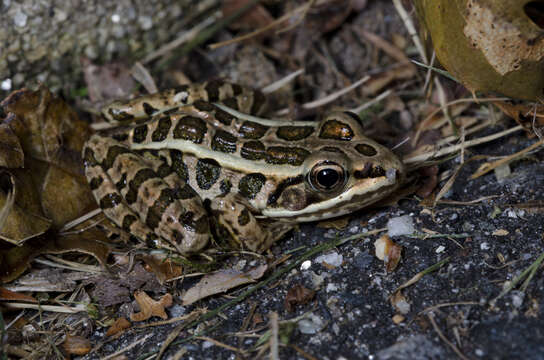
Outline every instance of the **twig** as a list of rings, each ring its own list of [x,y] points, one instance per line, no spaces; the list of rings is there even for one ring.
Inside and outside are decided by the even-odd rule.
[[[529,282],[538,268],[544,260],[544,253],[542,253],[536,260],[519,275],[511,281],[507,287],[503,289],[499,295],[490,301],[490,304],[494,305],[497,300],[501,298],[513,289],[521,280],[527,276],[527,278],[523,285],[526,288],[528,284],[528,280]]]
[[[463,147],[467,148],[489,142],[507,135],[511,133],[523,130],[523,126],[519,125],[512,128],[484,137],[472,140],[467,142],[463,144],[454,145],[435,151],[417,155],[409,158],[404,158],[403,161],[406,164],[414,163],[428,160],[432,158],[438,158],[445,155],[455,152],[459,150]]]
[[[418,281],[424,276],[439,269],[442,266],[448,262],[451,258],[452,257],[448,257],[444,259],[422,271],[413,276],[413,277],[398,287],[393,293],[396,293],[401,290],[407,287],[412,285]]]
[[[277,312],[272,311],[269,315],[270,319],[270,329],[271,333],[269,345],[270,347],[270,360],[279,360],[279,333],[278,316]]]
[[[304,4],[285,14],[279,18],[260,28],[252,32],[243,35],[236,38],[230,39],[225,41],[212,44],[208,46],[210,49],[214,50],[220,47],[243,41],[252,38],[277,26],[288,20],[291,16],[296,14],[300,12],[304,12],[307,7],[307,4]]]
[[[373,99],[355,108],[348,110],[357,114],[358,114],[370,107],[386,98],[394,92],[390,89],[387,90],[383,92]]]
[[[534,143],[528,147],[509,156],[505,158],[496,161],[492,163],[487,165],[484,169],[482,169],[471,175],[470,179],[475,179],[479,177],[500,166],[515,160],[520,157],[533,150],[536,149],[544,144],[544,138]]]
[[[303,73],[304,73],[304,69],[300,69],[272,83],[261,89],[261,90],[264,94],[268,94],[276,91],[292,80],[297,76]]]
[[[433,327],[442,341],[446,343],[457,355],[457,356],[463,360],[469,360],[469,358],[467,357],[462,353],[460,351],[454,344],[449,341],[441,331],[435,321],[433,313],[428,313],[427,316]]]
[[[369,80],[370,78],[369,76],[365,76],[357,81],[351,85],[324,97],[301,105],[302,109],[310,109],[325,105],[326,104],[333,101],[339,97],[349,92],[358,87]],[[289,109],[281,109],[276,114],[280,115],[284,115],[288,113]]]
[[[125,352],[128,351],[144,342],[150,337],[156,334],[152,333],[149,333],[142,338],[123,348],[107,356],[102,358],[101,360],[106,360],[113,359]]]
[[[419,37],[415,27],[409,15],[406,11],[402,4],[402,0],[393,0],[393,3],[410,36],[420,55],[424,62],[424,63],[428,63],[428,59],[423,45]]]
[[[5,303],[3,304],[6,308],[19,309],[31,309],[35,310],[55,312],[62,313],[66,313],[70,314],[85,311],[87,311],[87,307],[83,304],[78,304],[72,307],[64,306],[45,305],[41,305],[21,303]]]

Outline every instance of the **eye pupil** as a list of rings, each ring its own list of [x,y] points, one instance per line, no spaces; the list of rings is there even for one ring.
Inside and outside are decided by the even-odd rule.
[[[337,184],[340,178],[340,176],[337,171],[333,169],[327,168],[328,169],[323,169],[318,172],[316,176],[316,179],[319,184],[323,187],[327,189],[331,188]]]

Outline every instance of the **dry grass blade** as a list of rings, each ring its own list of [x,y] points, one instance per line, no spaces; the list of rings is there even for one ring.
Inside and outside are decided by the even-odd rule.
[[[355,108],[350,109],[350,111],[355,113],[358,114],[370,107],[386,98],[394,92],[390,89],[383,92],[377,96],[373,99]]]
[[[441,340],[447,344],[456,354],[457,356],[463,360],[470,360],[462,353],[461,353],[459,349],[453,343],[449,341],[441,331],[434,319],[434,315],[430,312],[427,316],[433,327],[433,328],[437,333]]]
[[[248,2],[246,3],[233,13],[230,15],[217,21],[212,22],[212,25],[201,30],[188,42],[178,51],[176,51],[177,55],[182,56],[186,55],[196,47],[208,40],[219,31],[233,22],[260,2],[262,0],[248,0]],[[167,68],[172,62],[179,58],[176,56],[172,56],[168,59],[161,60],[157,67],[159,69]]]
[[[301,74],[304,73],[304,69],[300,69],[296,71],[295,71],[284,77],[261,89],[261,90],[264,94],[268,94],[276,91],[284,86],[291,81],[296,77]]]
[[[266,25],[254,31],[244,35],[225,41],[212,44],[208,45],[210,49],[214,50],[220,47],[236,43],[250,39],[259,35],[278,26],[286,21],[290,19],[290,17],[302,12],[304,16],[308,8],[308,3],[306,3],[281,16],[281,17]],[[313,0],[309,2],[310,6]]]
[[[370,42],[378,48],[382,50],[387,54],[401,63],[408,63],[412,66],[414,66],[410,60],[402,50],[388,42],[381,37],[373,33],[363,30],[359,30],[359,33],[362,35]]]
[[[412,22],[411,18],[403,6],[401,0],[393,0],[393,3],[408,32],[418,51],[422,59],[423,59],[424,63],[428,63],[428,59],[426,54],[425,49],[416,29],[413,22]]]
[[[461,301],[459,302],[453,302],[443,303],[431,306],[426,308],[418,313],[418,315],[423,314],[436,310],[440,308],[447,307],[463,305],[480,305],[480,303],[472,301]]]
[[[66,260],[56,256],[50,255],[46,256],[51,260],[46,260],[38,258],[33,260],[34,262],[53,267],[71,270],[74,271],[86,272],[94,274],[102,274],[106,272],[104,269],[99,266],[83,264],[71,261]]]
[[[142,64],[145,64],[165,55],[171,51],[182,45],[187,42],[192,40],[202,31],[209,26],[214,23],[219,19],[221,15],[221,11],[217,11],[209,17],[207,17],[201,22],[171,42],[166,44],[155,51],[149,54],[143,59],[141,61]]]
[[[141,62],[136,62],[132,67],[130,71],[132,76],[145,88],[148,93],[152,94],[158,92],[158,89],[155,82],[153,78],[147,69],[143,66]]]
[[[269,343],[270,351],[270,360],[279,360],[279,331],[278,316],[277,312],[272,311],[270,314],[270,328],[271,334]]]
[[[436,205],[441,198],[450,190],[458,176],[463,167],[467,164],[472,161],[481,158],[478,156],[476,156],[471,158],[457,166],[457,167],[454,172],[444,185],[437,194],[433,202],[433,206],[437,206]]]
[[[179,325],[170,332],[167,337],[162,344],[158,354],[157,355],[156,359],[159,360],[163,357],[162,356],[172,342],[178,337],[182,330],[184,324],[180,324],[182,325]]]
[[[406,282],[399,286],[393,293],[396,293],[401,290],[407,287],[412,285],[418,281],[424,276],[437,270],[445,264],[452,258],[448,257],[444,259],[422,271],[418,273]]]
[[[196,336],[195,338],[199,340],[207,341],[214,344],[215,345],[232,351],[240,354],[244,354],[246,353],[242,350],[226,344],[212,338],[204,336]]]
[[[495,161],[496,162],[486,164],[470,177],[470,179],[475,179],[502,165],[507,164],[515,160],[529,152],[533,151],[544,144],[544,138],[524,149],[520,151],[508,156],[505,158]]]
[[[525,291],[530,281],[544,260],[544,253],[542,253],[536,260],[519,275],[510,282],[503,290],[499,295],[490,301],[490,304],[493,305],[495,304],[497,300],[501,298],[511,291],[520,281],[527,277],[522,286],[522,290]]]
[[[78,218],[71,221],[63,225],[63,227],[58,232],[63,233],[95,216],[96,216],[102,212],[102,208],[98,208],[96,209],[91,211],[83,215]]]
[[[72,314],[88,310],[85,304],[78,304],[72,307],[65,306],[45,305],[39,305],[20,303],[6,303],[2,305],[7,308],[16,309],[30,309],[42,311],[47,311],[51,312]]]
[[[339,90],[324,97],[307,103],[304,103],[301,107],[304,109],[312,109],[318,107],[323,106],[335,100],[341,96],[353,90],[368,81],[370,78],[369,76],[365,76],[349,86]],[[284,115],[288,113],[290,109],[282,109],[275,114],[280,115]]]
[[[468,141],[462,144],[449,146],[439,150],[433,151],[426,153],[417,155],[403,159],[404,164],[411,164],[423,162],[429,160],[436,159],[446,155],[455,153],[463,148],[466,148],[478,145],[495,140],[510,134],[518,131],[523,130],[523,126],[519,125],[514,127],[491,135],[484,137]]]
[[[471,205],[488,200],[499,197],[499,195],[489,195],[491,196],[486,196],[478,198],[474,200],[469,201],[465,201],[445,200],[441,200],[437,202],[437,204],[456,205],[463,205],[467,206]]]
[[[438,108],[429,114],[424,120],[419,123],[418,128],[415,135],[413,140],[413,144],[417,144],[422,132],[427,128],[428,124],[433,118],[436,115],[445,109],[457,104],[466,103],[470,103],[474,102],[478,103],[493,102],[498,101],[507,100],[507,98],[484,98],[480,99],[470,98],[464,98],[462,99],[458,99],[454,100],[442,105]]]
[[[142,338],[115,352],[105,357],[101,358],[101,360],[109,360],[114,359],[121,355],[122,354],[143,343],[149,338],[154,335],[156,334],[152,333],[151,333],[146,335]]]

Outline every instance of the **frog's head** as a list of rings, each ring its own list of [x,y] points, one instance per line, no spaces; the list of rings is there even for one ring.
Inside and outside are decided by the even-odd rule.
[[[403,180],[404,169],[402,161],[388,149],[363,135],[362,127],[356,115],[351,113],[334,112],[327,115],[320,123],[315,136],[307,139],[308,146],[316,150],[304,160],[300,175],[283,180],[268,199],[268,207],[261,212],[266,216],[301,222],[330,218],[352,212],[380,200],[395,191]]]

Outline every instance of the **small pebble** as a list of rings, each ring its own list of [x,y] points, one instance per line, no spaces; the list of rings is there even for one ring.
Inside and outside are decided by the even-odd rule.
[[[300,270],[303,271],[307,270],[311,267],[312,263],[310,260],[308,260],[304,261],[301,265]]]
[[[333,267],[337,267],[341,265],[343,261],[343,256],[339,254],[337,252],[333,252],[328,254],[318,256],[315,260],[318,264],[325,263]]]
[[[406,216],[402,216],[389,219],[387,224],[388,234],[390,237],[413,234],[415,231],[412,217],[408,215],[404,215]]]

